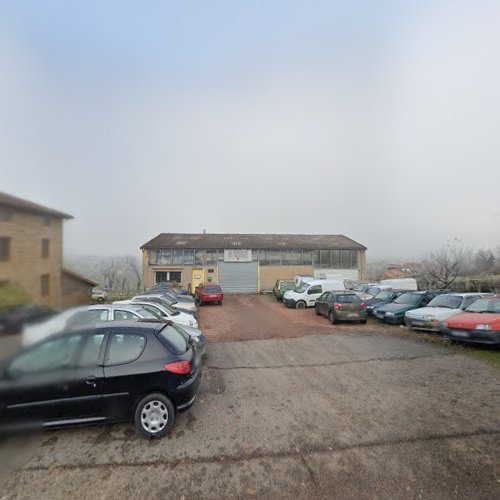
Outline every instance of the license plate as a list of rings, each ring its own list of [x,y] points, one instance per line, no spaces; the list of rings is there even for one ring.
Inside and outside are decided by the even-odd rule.
[[[462,337],[468,337],[469,335],[469,333],[465,331],[453,331],[452,334],[453,336]]]
[[[215,298],[218,296],[214,294],[212,294],[208,296],[211,298]]]
[[[347,316],[350,317],[356,317],[359,315],[355,313],[348,313]]]
[[[422,321],[412,321],[412,326],[423,326],[424,324],[424,322]]]

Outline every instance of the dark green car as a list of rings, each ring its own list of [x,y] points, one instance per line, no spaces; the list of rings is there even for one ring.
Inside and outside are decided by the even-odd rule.
[[[410,310],[424,307],[436,296],[445,293],[449,293],[446,291],[409,291],[399,296],[394,302],[375,308],[373,312],[374,316],[380,321],[393,324],[403,324],[405,313]]]
[[[278,301],[281,301],[285,292],[290,290],[294,290],[294,289],[296,285],[294,280],[277,280],[275,285],[273,289],[273,292],[275,296]]]

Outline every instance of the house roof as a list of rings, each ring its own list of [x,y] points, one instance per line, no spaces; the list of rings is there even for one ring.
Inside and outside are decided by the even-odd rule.
[[[317,235],[295,234],[215,234],[203,233],[199,234],[177,233],[162,233],[139,247],[143,249],[200,249],[267,249],[271,250],[282,249],[345,249],[366,250],[365,246],[343,235]]]
[[[60,218],[67,219],[71,219],[74,217],[68,214],[40,205],[27,200],[10,195],[6,193],[0,192],[0,207],[7,207],[12,209],[44,215],[49,215]]]
[[[72,278],[86,283],[92,286],[98,286],[98,283],[95,282],[87,278],[67,269],[63,268],[63,274],[64,274]]]

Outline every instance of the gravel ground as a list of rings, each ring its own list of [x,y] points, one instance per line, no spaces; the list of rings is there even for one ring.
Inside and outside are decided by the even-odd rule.
[[[199,398],[191,411],[181,414],[171,434],[163,440],[148,441],[137,437],[131,425],[102,426],[51,432],[3,444],[4,467],[3,498],[35,499],[176,497],[181,498],[500,498],[500,371],[492,365],[464,356],[452,348],[398,335],[399,329],[369,325],[333,327],[326,318],[317,318],[312,311],[288,310],[267,296],[228,297],[223,306],[203,306],[199,319],[210,341]]]

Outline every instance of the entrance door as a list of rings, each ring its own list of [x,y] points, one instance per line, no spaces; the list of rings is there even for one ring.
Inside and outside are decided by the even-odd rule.
[[[196,287],[200,284],[204,282],[204,269],[193,269],[192,271],[191,292],[192,293],[194,293]]]

